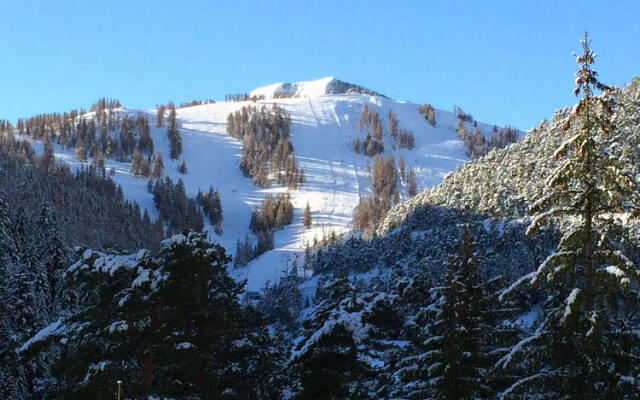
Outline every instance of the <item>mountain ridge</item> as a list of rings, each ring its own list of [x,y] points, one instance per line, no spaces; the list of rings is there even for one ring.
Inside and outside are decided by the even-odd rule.
[[[263,97],[267,99],[291,97],[314,97],[337,94],[368,94],[374,96],[389,97],[359,85],[340,80],[332,76],[322,78],[308,81],[302,81],[290,83],[276,83],[256,88],[249,93],[249,96]]]

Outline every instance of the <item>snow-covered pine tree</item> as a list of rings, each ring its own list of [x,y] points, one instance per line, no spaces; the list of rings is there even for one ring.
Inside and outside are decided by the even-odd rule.
[[[39,215],[37,219],[39,246],[38,253],[40,262],[42,266],[42,272],[46,278],[46,282],[47,292],[42,294],[45,298],[46,310],[51,316],[58,309],[56,303],[59,290],[59,280],[64,268],[69,265],[70,258],[68,249],[64,242],[62,235],[60,231],[56,214],[49,203],[45,201],[41,204]]]
[[[582,92],[583,97],[575,106],[563,127],[567,139],[555,152],[555,157],[562,160],[546,181],[547,188],[532,204],[531,210],[535,215],[527,233],[533,233],[545,222],[560,222],[563,233],[556,250],[536,270],[518,280],[502,294],[502,299],[522,284],[543,285],[549,294],[544,306],[545,316],[533,335],[520,341],[496,365],[505,369],[516,364],[526,369],[526,375],[503,392],[502,398],[519,398],[538,395],[548,398],[636,398],[639,389],[638,380],[640,350],[637,319],[639,271],[623,253],[625,240],[621,234],[623,219],[637,215],[639,202],[633,168],[621,155],[628,153],[622,133],[611,123],[615,107],[607,86],[600,83],[592,67],[595,57],[586,34],[582,42],[582,54],[576,57],[579,68],[576,74],[575,96]],[[604,91],[604,95],[596,96],[595,91]]]
[[[9,208],[4,193],[0,190],[0,354],[0,397],[5,398],[25,398],[29,393],[34,370],[28,370],[21,365],[15,350],[25,336],[33,333],[38,317],[34,294],[33,277],[23,266],[20,256],[20,252],[14,240]]]
[[[403,396],[412,399],[434,398],[443,399],[473,399],[484,396],[491,391],[485,378],[488,355],[484,352],[491,344],[482,340],[492,335],[486,335],[488,314],[486,285],[481,279],[473,243],[468,232],[464,231],[456,253],[452,255],[449,271],[444,286],[430,288],[430,296],[433,300],[429,306],[418,309],[418,314],[408,319],[425,325],[418,329],[404,356],[400,361],[397,376],[402,383],[400,387]]]
[[[280,399],[282,375],[279,368],[282,360],[259,313],[249,306],[243,308],[239,301],[243,286],[228,276],[226,264],[229,260],[221,246],[207,242],[206,233],[188,232],[164,241],[157,259],[152,258],[150,251],[142,250],[133,254],[106,254],[91,250],[84,251],[80,260],[65,272],[64,279],[69,287],[82,293],[81,308],[65,313],[62,318],[41,331],[19,349],[22,355],[36,357],[44,351],[56,350],[59,356],[52,372],[56,379],[49,387],[52,398],[79,399],[112,399],[109,389],[118,380],[122,380],[126,398],[168,397],[179,399],[221,399],[224,395],[244,399],[255,398]]]
[[[391,320],[395,321],[392,304],[393,296],[380,292],[367,292],[358,294],[356,287],[345,277],[330,277],[321,285],[316,296],[318,303],[302,323],[302,336],[296,339],[289,365],[295,366],[300,375],[301,389],[296,398],[303,399],[356,399],[385,398],[383,391],[387,390],[390,380],[384,354],[386,349],[382,339],[376,337],[375,332],[385,329],[384,325]]]

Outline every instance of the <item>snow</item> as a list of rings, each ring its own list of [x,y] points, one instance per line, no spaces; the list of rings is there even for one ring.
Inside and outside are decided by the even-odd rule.
[[[621,269],[616,266],[607,266],[606,268],[606,272],[618,278],[621,278],[625,276],[626,275]]]
[[[507,369],[512,362],[514,356],[533,342],[541,338],[544,331],[545,331],[546,327],[548,321],[546,319],[536,330],[533,335],[530,336],[523,339],[511,348],[509,352],[495,363],[495,368],[500,368]]]
[[[529,329],[533,327],[535,323],[540,317],[542,314],[542,309],[537,305],[532,307],[529,311],[519,315],[516,319],[516,323],[524,328]]]
[[[55,333],[62,325],[62,319],[58,319],[58,320],[50,324],[36,333],[36,335],[31,338],[20,347],[17,351],[19,353],[27,350],[31,346],[36,343],[46,339],[46,338]]]
[[[517,280],[506,289],[502,291],[498,297],[499,301],[504,301],[505,297],[509,296],[512,293],[518,288],[528,281],[530,282],[536,276],[537,270],[523,276]]]
[[[562,319],[562,324],[568,318],[569,318],[573,311],[576,302],[581,292],[581,289],[577,288],[573,288],[566,300],[566,304],[564,312]]]
[[[315,80],[291,83],[280,83],[272,84],[254,89],[250,92],[249,96],[263,97],[266,99],[272,99],[276,96],[297,97],[316,97],[344,92],[353,86],[332,77],[326,77]]]
[[[501,394],[500,399],[507,399],[514,391],[515,390],[521,386],[526,384],[539,378],[544,376],[544,374],[542,373],[539,373],[520,379],[514,383]]]
[[[122,320],[120,321],[116,321],[111,324],[108,329],[110,334],[112,334],[116,332],[122,332],[128,330],[129,327],[127,322]]]
[[[241,143],[226,134],[227,115],[245,106],[270,107],[274,103],[286,110],[291,116],[291,138],[299,167],[305,170],[305,184],[298,190],[290,191],[294,208],[294,222],[274,234],[274,250],[267,252],[244,267],[230,271],[237,280],[247,279],[247,291],[261,291],[267,282],[275,282],[296,264],[301,275],[305,246],[333,231],[337,234],[348,232],[352,227],[352,214],[360,196],[369,194],[372,188],[369,171],[374,159],[352,151],[353,138],[365,139],[366,131],[360,132],[357,126],[363,105],[379,112],[384,129],[384,153],[403,157],[408,168],[414,169],[419,190],[431,187],[439,182],[459,165],[467,161],[466,151],[455,130],[457,117],[448,111],[436,110],[436,126],[431,126],[417,110],[418,105],[366,94],[336,92],[356,87],[330,77],[313,81],[270,85],[251,91],[252,95],[265,95],[266,99],[258,101],[223,102],[176,109],[183,142],[183,154],[179,160],[170,160],[166,126],[155,128],[155,110],[123,108],[117,111],[134,115],[142,113],[149,117],[155,150],[162,153],[166,173],[174,180],[183,179],[188,197],[194,197],[199,190],[206,191],[212,186],[219,190],[223,209],[222,235],[218,236],[211,225],[205,221],[211,239],[220,243],[233,256],[237,242],[248,234],[252,208],[260,204],[265,195],[287,190],[280,187],[262,188],[254,186],[238,167],[242,152]],[[130,173],[130,164],[105,159],[107,171],[114,169],[113,179],[122,186],[126,198],[135,201],[155,219],[158,214],[151,195],[147,190],[147,179],[136,177]],[[389,110],[398,116],[399,128],[412,130],[416,145],[413,150],[396,149],[389,135],[388,122]],[[73,171],[91,162],[82,163],[74,159],[73,151],[54,144],[54,154],[57,160],[69,164]],[[308,201],[314,226],[305,230],[301,217]],[[272,99],[273,93],[286,90],[298,97]],[[189,172],[183,176],[176,170],[183,157]],[[408,199],[408,186],[402,183],[400,190],[401,201]],[[114,259],[103,267],[117,269],[119,260],[125,263],[134,261]],[[478,128],[487,135],[491,134],[493,126],[478,123]],[[32,142],[37,153],[42,151],[42,143]],[[471,123],[464,123],[471,130]]]
[[[151,270],[142,268],[139,268],[138,275],[134,281],[133,281],[131,286],[134,287],[140,286],[144,283],[150,281],[150,276]]]

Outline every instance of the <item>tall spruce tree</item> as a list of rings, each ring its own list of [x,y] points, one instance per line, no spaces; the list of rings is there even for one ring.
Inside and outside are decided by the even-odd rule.
[[[492,349],[490,338],[494,336],[489,323],[489,289],[493,282],[483,282],[478,267],[478,262],[473,243],[469,233],[465,231],[451,260],[449,271],[444,285],[428,290],[433,300],[428,306],[418,309],[417,313],[411,320],[423,324],[406,350],[408,355],[401,359],[397,375],[404,384],[402,396],[412,399],[432,398],[437,399],[473,399],[485,396],[491,391],[485,378],[487,371],[488,349]]]
[[[303,224],[307,230],[308,229],[311,228],[312,224],[312,219],[310,207],[309,203],[307,202],[304,213],[303,218]]]
[[[496,366],[504,368],[517,365],[526,370],[525,376],[503,392],[503,399],[540,395],[550,398],[637,398],[640,349],[637,320],[639,271],[624,253],[625,238],[622,234],[622,219],[638,213],[638,197],[631,166],[622,160],[622,154],[628,151],[621,132],[611,123],[615,105],[609,94],[610,89],[598,81],[596,72],[592,68],[595,57],[586,34],[582,42],[582,54],[576,57],[579,68],[576,74],[575,95],[583,94],[562,128],[568,139],[554,152],[559,164],[547,179],[547,189],[532,204],[531,210],[535,215],[528,230],[531,235],[545,222],[559,222],[563,233],[556,250],[533,272],[521,278],[502,294],[503,298],[526,282],[534,287],[541,285],[549,293],[544,305],[545,316],[533,335],[519,342]],[[604,95],[596,96],[595,91],[604,91]]]

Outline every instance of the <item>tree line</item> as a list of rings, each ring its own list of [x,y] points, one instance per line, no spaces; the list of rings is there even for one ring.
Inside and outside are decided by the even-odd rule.
[[[263,198],[260,208],[255,207],[252,212],[250,224],[250,229],[256,239],[255,246],[252,239],[247,235],[243,241],[238,241],[235,260],[235,266],[241,266],[246,265],[249,261],[259,256],[269,250],[273,249],[274,232],[293,222],[293,206],[290,195],[287,191],[286,193],[278,193],[275,197],[269,194]]]
[[[274,104],[270,110],[264,105],[259,110],[255,107],[246,106],[228,116],[226,129],[228,134],[242,142],[243,152],[239,167],[245,176],[251,177],[253,183],[262,187],[267,187],[274,183],[285,186],[291,189],[297,189],[304,181],[304,171],[298,167],[293,147],[290,138],[290,116],[284,109]]]

